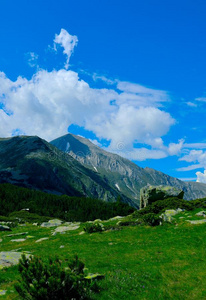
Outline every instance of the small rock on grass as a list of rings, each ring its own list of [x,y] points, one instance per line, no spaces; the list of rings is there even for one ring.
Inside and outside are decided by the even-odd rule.
[[[7,291],[5,290],[0,290],[0,296],[1,296],[5,295]]]
[[[201,211],[197,213],[196,212],[196,216],[199,216],[206,217],[206,211]]]
[[[27,232],[21,232],[23,233],[19,233],[6,235],[8,237],[19,236],[26,235],[29,233]]]
[[[11,242],[23,242],[27,240],[25,239],[15,239],[11,240]]]
[[[35,241],[35,243],[41,242],[50,238],[46,237],[45,238],[41,238]]]
[[[85,231],[83,231],[78,234],[81,235],[85,234]]]
[[[10,227],[9,227],[5,225],[0,225],[0,231],[11,231]]]
[[[186,220],[192,224],[201,224],[206,223],[206,219],[202,219],[204,220]]]

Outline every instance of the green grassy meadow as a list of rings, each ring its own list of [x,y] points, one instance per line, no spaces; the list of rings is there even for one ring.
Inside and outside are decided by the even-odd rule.
[[[202,209],[200,208],[190,211],[185,211],[176,215],[172,224],[166,223],[164,225],[152,227],[143,225],[133,226],[115,226],[119,220],[115,220],[107,222],[102,221],[102,224],[114,226],[115,230],[107,230],[101,233],[83,233],[84,222],[78,229],[52,235],[55,227],[47,228],[33,225],[28,223],[24,226],[19,226],[12,228],[12,232],[0,232],[0,251],[9,251],[17,249],[16,251],[25,251],[39,256],[45,261],[50,257],[58,256],[61,260],[66,262],[76,254],[84,263],[90,273],[97,273],[104,274],[105,278],[99,282],[100,292],[93,295],[93,299],[105,299],[126,300],[141,299],[162,300],[171,299],[175,300],[190,299],[198,300],[202,299],[206,299],[206,224],[194,225],[186,221],[201,218],[194,215]],[[1,299],[19,299],[18,295],[14,289],[14,284],[19,277],[17,266],[0,269],[0,290],[7,290],[5,295],[0,296]],[[24,236],[7,237],[8,234],[18,234],[16,233],[29,232],[25,235],[26,240],[22,242],[11,242],[12,239],[24,238]],[[34,243],[37,239],[48,237],[48,239],[38,243]]]

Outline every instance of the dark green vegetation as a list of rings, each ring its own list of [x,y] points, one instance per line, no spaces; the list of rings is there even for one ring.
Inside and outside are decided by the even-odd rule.
[[[140,189],[148,184],[156,186],[157,185],[175,186],[177,188],[184,191],[184,198],[188,200],[199,198],[206,197],[206,184],[195,182],[184,182],[176,178],[167,175],[163,173],[150,168],[142,168],[130,161],[114,153],[110,153],[95,145],[89,140],[82,137],[71,134],[66,135],[52,141],[51,144],[55,146],[62,151],[67,153],[86,167],[94,171],[111,186],[117,189],[117,191],[131,199],[134,203],[139,204]],[[116,151],[120,150],[121,151],[122,143],[116,145]]]
[[[129,299],[158,300],[202,300],[206,299],[206,261],[205,257],[206,241],[206,223],[198,225],[189,224],[188,220],[199,220],[205,218],[196,216],[197,212],[205,209],[206,198],[189,202],[173,198],[153,203],[151,206],[123,218],[104,221],[96,221],[92,224],[99,223],[106,229],[100,232],[84,233],[84,229],[89,223],[82,223],[78,229],[53,235],[54,228],[45,228],[26,223],[24,227],[19,226],[12,229],[13,234],[20,234],[25,231],[29,233],[23,241],[12,242],[13,237],[8,236],[6,232],[0,232],[1,246],[1,251],[7,251],[20,248],[20,251],[26,251],[41,258],[42,262],[48,262],[49,256],[55,261],[55,255],[59,256],[60,261],[65,262],[77,254],[91,273],[97,272],[105,275],[105,279],[99,282],[100,293],[92,295],[92,299],[106,300],[110,299],[121,300]],[[0,289],[8,291],[1,299],[18,299],[18,295],[14,289],[14,284],[21,279],[17,266],[2,269],[0,273]],[[160,226],[149,226],[139,220],[150,214],[157,216],[167,208],[176,208],[186,209],[173,217],[172,223],[164,223]],[[35,243],[41,238],[49,238],[41,242]]]
[[[19,262],[18,268],[21,275],[21,278],[15,286],[16,290],[22,299],[27,300],[53,300],[74,299],[78,300],[83,299],[90,299],[90,295],[93,290],[97,290],[97,286],[95,286],[92,282],[85,278],[84,269],[84,263],[79,260],[77,256],[68,264],[66,269],[63,265],[61,261],[57,258],[54,260],[51,259],[46,263],[36,256],[31,256],[27,259],[25,255],[23,255]]]
[[[84,231],[88,233],[101,232],[105,229],[104,228],[103,225],[98,222],[92,224],[88,223],[86,224],[84,228]]]
[[[196,208],[206,208],[206,198],[189,201],[184,200],[176,197],[172,197],[164,200],[160,200],[156,201],[150,205],[140,210],[134,212],[133,217],[139,217],[145,215],[149,213],[159,214],[163,212],[168,209],[175,209],[179,208],[189,210],[187,211],[192,210]]]
[[[81,197],[70,197],[65,195],[59,196],[25,188],[18,187],[10,184],[0,184],[0,214],[4,216],[10,217],[10,222],[16,218],[20,218],[28,222],[42,222],[49,219],[44,217],[60,218],[66,221],[79,221],[86,222],[84,221],[94,220],[98,218],[103,219],[107,219],[119,215],[127,215],[133,212],[133,208],[119,201],[115,202],[105,202],[94,199]],[[0,220],[4,221],[6,219],[0,216]],[[29,209],[29,211],[19,211],[23,209]]]

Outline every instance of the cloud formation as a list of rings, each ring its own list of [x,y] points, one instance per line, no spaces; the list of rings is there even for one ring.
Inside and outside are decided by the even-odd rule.
[[[165,157],[169,155],[177,155],[182,147],[183,142],[171,143],[168,147],[164,145],[163,136],[167,134],[171,126],[175,124],[175,121],[170,114],[162,109],[162,103],[169,101],[169,96],[167,92],[150,88],[137,84],[118,80],[110,81],[106,77],[100,78],[110,88],[93,88],[85,81],[80,78],[78,73],[71,70],[67,70],[72,52],[77,44],[78,38],[69,34],[66,30],[62,29],[59,35],[55,35],[54,43],[55,49],[58,43],[64,48],[63,52],[67,57],[64,69],[50,71],[39,69],[30,80],[19,76],[16,81],[12,81],[2,71],[0,74],[0,101],[2,104],[0,111],[0,136],[4,137],[18,134],[37,135],[49,141],[62,135],[67,133],[68,128],[71,124],[75,124],[93,132],[99,140],[104,139],[110,142],[108,149],[115,152],[122,152],[122,155],[134,160],[144,160],[148,158],[152,158],[156,159]],[[139,143],[146,145],[138,148],[133,145]]]
[[[194,143],[190,144],[185,144],[185,147],[190,148],[194,147],[199,148],[197,151],[197,149],[195,149],[191,150],[187,149],[188,154],[185,155],[178,160],[180,161],[184,161],[189,163],[193,163],[185,167],[178,168],[177,171],[189,171],[197,169],[202,169],[206,169],[206,151],[200,150],[202,147],[202,149],[206,148],[206,144],[204,143]],[[199,172],[196,172],[197,180],[195,181],[206,183],[206,170],[204,170],[204,172],[203,173]]]
[[[38,66],[37,65],[38,58],[38,54],[37,54],[33,52],[28,52],[30,53],[26,53],[26,57],[28,61],[28,65],[33,68],[34,67]]]
[[[197,182],[206,183],[206,171],[205,169],[203,173],[199,172],[196,172],[197,178],[196,182],[197,180]]]
[[[61,29],[60,33],[58,36],[56,33],[54,41],[54,48],[56,52],[57,50],[57,44],[59,44],[64,49],[63,52],[67,57],[65,65],[65,68],[68,69],[69,65],[69,61],[72,54],[75,46],[77,46],[78,40],[77,36],[73,35],[75,36],[70,35],[65,29]]]

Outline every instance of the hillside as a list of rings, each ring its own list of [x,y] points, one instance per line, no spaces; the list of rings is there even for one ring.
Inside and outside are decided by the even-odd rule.
[[[150,227],[152,226],[130,224],[131,216],[123,218],[118,217],[113,219],[102,221],[95,221],[102,224],[105,228],[104,232],[88,234],[83,230],[87,223],[67,223],[55,220],[49,223],[44,222],[41,226],[30,223],[21,224],[11,230],[13,232],[0,232],[0,242],[1,246],[0,259],[0,287],[1,299],[19,299],[13,285],[20,277],[16,265],[8,267],[11,260],[14,265],[23,251],[27,254],[37,255],[48,262],[49,257],[54,258],[57,254],[61,261],[66,263],[75,253],[86,264],[87,272],[103,274],[106,278],[97,283],[101,292],[93,295],[92,299],[137,300],[166,300],[183,300],[202,300],[206,298],[205,283],[206,279],[205,248],[206,237],[205,233],[206,219],[196,215],[206,206],[204,202],[197,202],[203,204],[203,208],[199,207],[192,210],[181,211],[173,217],[172,223],[166,223],[161,226]],[[203,220],[204,224],[196,225],[192,224],[191,220]],[[7,268],[1,269],[6,262]]]
[[[66,194],[70,196],[82,196],[96,198],[106,201],[116,201],[120,195],[123,202],[129,203],[135,207],[134,203],[128,198],[122,194],[114,187],[110,186],[108,182],[98,174],[90,169],[85,167],[71,156],[65,154],[52,145],[36,136],[16,136],[18,137],[0,139],[0,183],[10,183],[21,186],[36,189],[55,194]]]
[[[70,155],[83,165],[89,168],[98,174],[103,178],[105,178],[110,185],[117,188],[120,192],[130,198],[138,204],[139,204],[139,193],[140,189],[148,184],[153,185],[167,185],[174,186],[183,190],[184,192],[184,199],[191,200],[191,199],[202,198],[206,196],[206,184],[194,182],[184,182],[161,172],[150,168],[142,168],[130,161],[116,154],[110,153],[100,148],[87,139],[71,134],[66,135],[52,141],[51,144]]]

